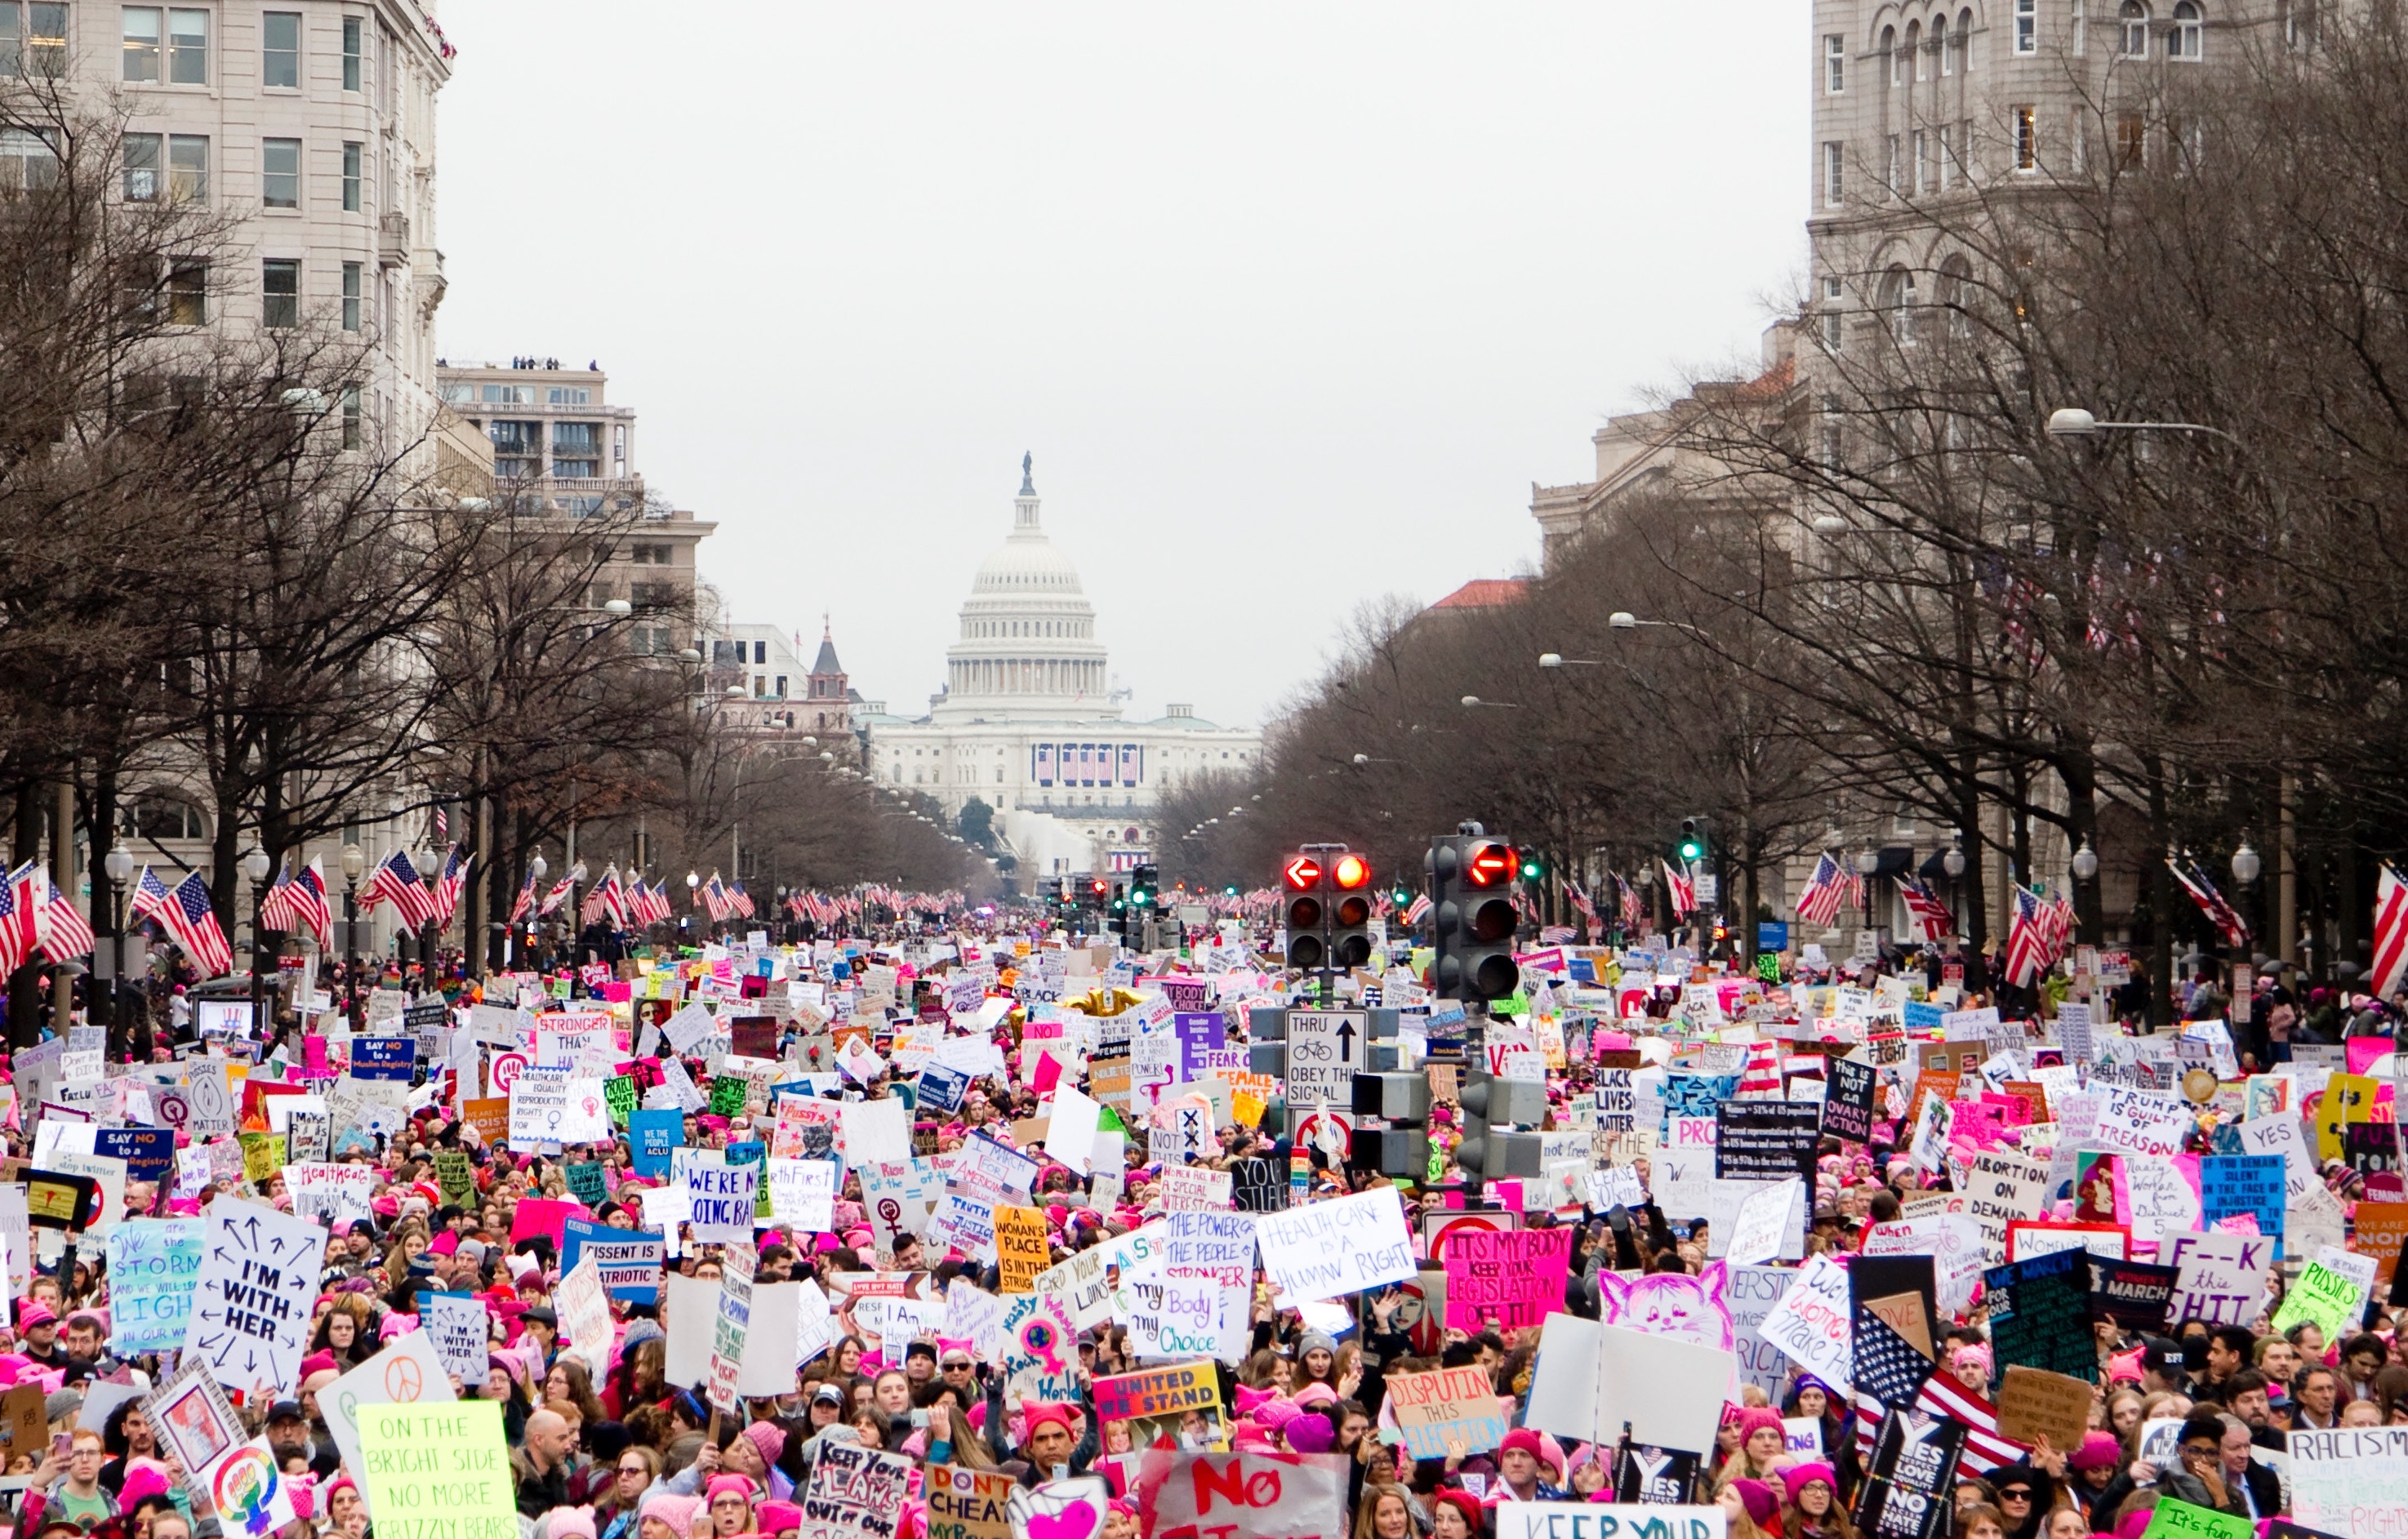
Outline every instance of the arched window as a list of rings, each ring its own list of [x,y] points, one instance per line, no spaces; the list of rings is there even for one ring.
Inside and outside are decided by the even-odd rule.
[[[1889,84],[1894,87],[1901,83],[1901,74],[1900,64],[1897,52],[1897,36],[1894,28],[1885,26],[1881,36],[1880,49],[1885,60],[1885,65]]]
[[[171,793],[154,791],[136,793],[122,814],[137,836],[150,840],[204,839],[208,836],[206,818],[198,807]]]
[[[2142,0],[2124,0],[2119,12],[2119,55],[2129,58],[2146,58],[2149,52],[2150,12]]]
[[[1928,77],[1920,23],[1911,21],[1905,29],[1904,47],[1905,52],[1913,57],[1914,78],[1918,81],[1925,80]]]
[[[2169,36],[2169,58],[2197,62],[2203,58],[2204,24],[2201,8],[2196,0],[2179,0],[2173,8],[2173,25]]]
[[[1950,256],[1942,264],[1939,289],[1940,303],[1945,310],[1948,333],[1953,338],[1969,338],[1972,334],[1971,307],[1976,300],[1971,265],[1969,259],[1960,253]]]
[[[1915,325],[1916,288],[1914,275],[1903,265],[1894,265],[1885,274],[1881,290],[1881,303],[1888,317],[1894,337],[1899,347],[1913,347],[1915,342]]]
[[[1947,19],[1942,16],[1934,19],[1931,24],[1931,50],[1938,59],[1940,75],[1944,78],[1955,74],[1955,55],[1953,51],[1953,41],[1949,35]]]
[[[1971,50],[1971,39],[1973,28],[1973,14],[1968,7],[1960,10],[1955,36],[1960,67],[1963,72],[1970,75],[1972,65],[1972,56]]]

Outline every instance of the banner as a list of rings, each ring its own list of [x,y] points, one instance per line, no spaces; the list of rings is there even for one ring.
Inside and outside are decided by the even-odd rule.
[[[1305,1455],[1264,1452],[1189,1453],[1154,1449],[1140,1454],[1133,1488],[1139,1509],[1140,1532],[1154,1539],[1346,1539],[1349,1460],[1338,1454]]]

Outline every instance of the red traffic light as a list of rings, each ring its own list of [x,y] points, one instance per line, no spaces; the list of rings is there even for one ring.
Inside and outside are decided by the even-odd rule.
[[[1319,885],[1322,876],[1322,869],[1317,860],[1311,855],[1298,854],[1288,861],[1283,869],[1283,879],[1291,890],[1300,891],[1312,890]]]
[[[1371,870],[1367,862],[1358,855],[1347,854],[1339,858],[1334,866],[1333,875],[1336,885],[1340,891],[1352,891],[1368,886],[1371,879]]]
[[[1102,896],[1108,894],[1109,885],[1104,879],[1096,879],[1091,882],[1091,891],[1097,896]]]
[[[1512,848],[1501,843],[1482,843],[1472,847],[1467,853],[1464,864],[1464,877],[1469,885],[1482,888],[1492,887],[1511,882],[1518,874],[1519,861]]]

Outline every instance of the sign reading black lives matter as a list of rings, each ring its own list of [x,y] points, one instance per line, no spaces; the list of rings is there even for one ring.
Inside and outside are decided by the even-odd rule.
[[[1911,1409],[1888,1411],[1880,1428],[1855,1515],[1865,1539],[1937,1539],[1953,1509],[1951,1487],[1968,1429],[1956,1421]]]

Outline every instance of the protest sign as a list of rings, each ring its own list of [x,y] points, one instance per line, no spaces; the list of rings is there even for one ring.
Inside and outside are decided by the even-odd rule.
[[[381,1539],[513,1539],[519,1533],[515,1487],[499,1402],[480,1400],[434,1404],[361,1404],[360,1435],[367,1498]]]
[[[2258,1233],[2274,1238],[2276,1261],[2281,1259],[2280,1237],[2284,1232],[2286,1199],[2286,1169],[2285,1157],[2276,1154],[2203,1157],[2199,1163],[2201,1229],[2212,1229],[2223,1218],[2245,1213],[2256,1218]]]
[[[2290,1432],[2288,1438],[2291,1516],[2299,1524],[2352,1539],[2372,1539],[2408,1532],[2408,1427],[2391,1426]]]
[[[795,1494],[804,1515],[797,1539],[893,1539],[916,1466],[913,1460],[846,1442],[822,1442],[805,1484]]]
[[[1507,1501],[1489,1507],[1497,1521],[1496,1539],[1727,1539],[1727,1521],[1721,1508],[1713,1505],[1671,1504],[1635,1504]]]
[[[712,1161],[697,1159],[684,1168],[684,1185],[692,1204],[691,1224],[693,1237],[697,1244],[722,1244],[747,1249],[752,1242],[760,1177],[764,1167],[759,1162],[725,1163],[724,1155],[715,1155]]]
[[[1541,1323],[1547,1315],[1561,1309],[1570,1261],[1571,1228],[1560,1226],[1547,1229],[1501,1232],[1466,1228],[1452,1232],[1443,1254],[1447,1283],[1446,1326],[1476,1332],[1491,1325],[1509,1330]]]
[[[2272,1322],[2273,1331],[2281,1333],[2301,1320],[2315,1322],[2329,1342],[2354,1330],[2365,1301],[2366,1290],[2355,1279],[2319,1261],[2310,1261],[2292,1286]]]
[[[1414,1460],[1460,1458],[1498,1446],[1507,1430],[1491,1377],[1474,1367],[1462,1367],[1426,1373],[1391,1375],[1386,1381],[1386,1404],[1391,1405],[1408,1454]]]
[[[1394,1188],[1383,1188],[1346,1197],[1255,1216],[1255,1233],[1265,1269],[1286,1296],[1300,1301],[1326,1299],[1413,1276],[1419,1268],[1403,1218],[1399,1195]]]
[[[1018,1487],[1015,1479],[1007,1474],[976,1470],[958,1464],[930,1464],[924,1492],[926,1507],[926,1539],[1013,1539],[1007,1509],[1008,1499]]]
[[[483,1301],[468,1293],[438,1291],[424,1293],[420,1323],[423,1332],[430,1338],[446,1375],[458,1375],[464,1384],[474,1384],[486,1370],[491,1344],[489,1317]]]
[[[1777,1182],[1794,1176],[1812,1177],[1815,1152],[1822,1135],[1820,1103],[1736,1099],[1717,1104],[1714,1169],[1715,1178]]]
[[[1891,1409],[1876,1432],[1873,1453],[1858,1493],[1854,1518],[1865,1539],[1935,1539],[1946,1530],[1953,1509],[1950,1489],[1968,1431],[1962,1423],[1911,1409]]]
[[[1713,1220],[1715,1233],[1727,1235],[1724,1252],[1730,1264],[1757,1264],[1782,1256],[1787,1235],[1798,1234],[1802,1247],[1806,1184],[1802,1178],[1794,1176],[1784,1180],[1762,1183],[1716,1181],[1717,1188],[1739,1188],[1746,1190],[1726,1226],[1718,1210]]]
[[[1848,1059],[1829,1060],[1821,1115],[1821,1132],[1857,1142],[1867,1142],[1870,1138],[1876,1103],[1878,1072],[1875,1065]]]
[[[2093,1387],[2085,1380],[2015,1364],[2006,1368],[1996,1403],[2000,1436],[2032,1446],[2043,1436],[2056,1449],[2079,1448],[2088,1428],[2087,1417],[2094,1394]]]
[[[1101,1425],[1130,1423],[1131,1446],[1142,1449],[1166,1434],[1176,1438],[1183,1432],[1206,1443],[1221,1443],[1218,1376],[1211,1361],[1197,1361],[1093,1380],[1095,1414]]]
[[[243,1426],[217,1381],[196,1361],[192,1361],[163,1384],[144,1404],[145,1418],[164,1446],[194,1470],[206,1470],[237,1446],[243,1437]],[[9,1438],[11,1455],[35,1452],[20,1428]],[[34,1409],[33,1443],[47,1436],[38,1404]],[[35,1395],[39,1396],[38,1387],[28,1386]]]
[[[1014,1489],[1007,1500],[1007,1515],[1014,1539],[1096,1539],[1108,1523],[1111,1487],[1100,1475],[1057,1478]]]
[[[650,1108],[637,1110],[629,1119],[631,1161],[635,1173],[649,1179],[660,1179],[669,1173],[673,1149],[683,1145],[683,1114],[676,1108],[653,1109]]]
[[[264,1539],[296,1520],[291,1490],[277,1457],[264,1437],[236,1446],[196,1475],[194,1484],[207,1495],[224,1532]]]
[[[1627,1421],[1636,1442],[1671,1447],[1711,1447],[1736,1365],[1733,1352],[1693,1341],[1591,1321],[1560,1312],[1545,1318],[1525,1422],[1531,1427],[1587,1442],[1617,1443]]]
[[[1998,1368],[2017,1363],[2095,1382],[2100,1371],[2088,1313],[2092,1260],[2086,1251],[2071,1249],[1989,1269],[1985,1274],[1992,1339]]]
[[[1764,1340],[1840,1394],[1845,1394],[1852,1382],[1851,1318],[1847,1267],[1828,1254],[1810,1258],[1758,1330]]]
[[[738,1408],[738,1378],[750,1323],[752,1285],[757,1257],[749,1243],[730,1247],[724,1253],[712,1329],[708,1384],[710,1403],[724,1413],[734,1414]]]
[[[1985,1263],[1995,1265],[2005,1262],[2008,1223],[2032,1218],[2038,1215],[2047,1189],[2048,1168],[2004,1148],[1974,1151],[1963,1163],[1964,1211],[1980,1225]]]
[[[1164,1539],[1209,1532],[1211,1539],[1346,1539],[1349,1461],[1342,1456],[1264,1452],[1191,1453],[1151,1448],[1140,1455],[1133,1490],[1138,1503],[1140,1532]]]
[[[595,1257],[588,1255],[563,1275],[552,1296],[564,1349],[583,1357],[596,1377],[607,1372],[614,1335],[609,1298],[602,1283]]]
[[[1164,1211],[1226,1211],[1232,1204],[1232,1176],[1226,1171],[1214,1171],[1196,1166],[1171,1166],[1163,1170],[1158,1191]]]
[[[201,1264],[207,1221],[199,1218],[130,1219],[114,1227],[108,1236],[110,1345],[119,1356],[181,1349],[184,1344]]]
[[[367,1406],[391,1404],[450,1404],[457,1400],[432,1342],[423,1330],[404,1333],[319,1392],[318,1403],[348,1468],[365,1469],[365,1456],[359,1430],[359,1415]],[[373,1516],[373,1494],[363,1493]]]
[[[277,1399],[294,1390],[312,1319],[325,1233],[313,1223],[260,1205],[220,1197],[206,1217],[205,1255],[194,1291],[182,1350],[206,1359],[218,1381],[248,1395],[264,1391]]]
[[[2093,1141],[2098,1147],[2121,1152],[2163,1157],[2176,1155],[2197,1121],[2195,1110],[2180,1099],[2122,1086],[2100,1083],[2095,1089],[2100,1100]]]
[[[2131,1333],[2160,1333],[2169,1326],[2168,1311],[2179,1282],[2177,1267],[2132,1261],[2115,1261],[2095,1259],[2091,1261],[2092,1287],[2090,1309],[2093,1320],[2112,1320]]]
[[[1042,1211],[1032,1207],[998,1206],[993,1210],[994,1237],[999,1272],[998,1292],[1009,1295],[1030,1292],[1035,1277],[1051,1264],[1047,1218]]]
[[[2162,1494],[2150,1511],[2150,1520],[2143,1534],[2143,1539],[2258,1539],[2258,1526],[2247,1518],[2231,1516]]]
[[[2238,1234],[2185,1233],[2162,1241],[2159,1254],[2168,1258],[2177,1273],[2176,1289],[2166,1318],[2176,1322],[2196,1318],[2213,1324],[2251,1324],[2263,1307],[2275,1241],[2269,1238]],[[2361,1223],[2369,1204],[2359,1204]]]

